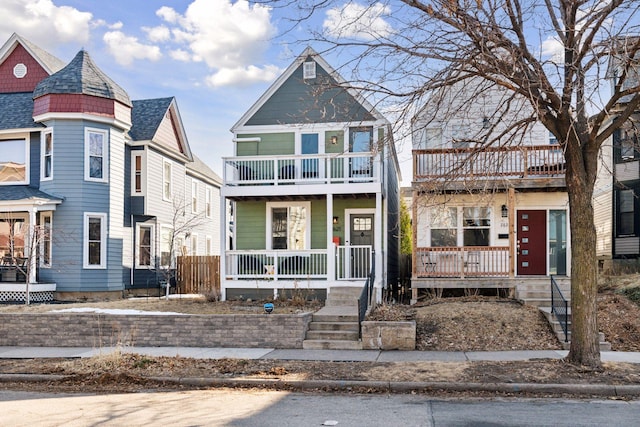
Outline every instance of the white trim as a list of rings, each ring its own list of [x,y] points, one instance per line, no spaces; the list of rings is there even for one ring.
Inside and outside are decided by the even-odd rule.
[[[162,172],[162,199],[165,201],[171,201],[173,194],[173,163],[169,160],[163,157]],[[167,181],[166,170],[166,165],[169,165],[169,176]],[[168,190],[170,194],[166,195],[166,185],[168,181],[169,186]]]
[[[173,236],[173,242],[171,242],[171,236],[173,233],[174,228],[170,225],[164,224],[159,225],[159,240],[158,249],[159,263],[161,267],[165,268],[170,267],[173,263],[173,257],[174,259],[176,254],[175,252],[176,236]],[[164,264],[162,261],[163,237],[163,230],[166,230],[169,234],[169,260],[169,264]]]
[[[135,245],[134,252],[134,259],[135,257],[134,265],[136,269],[153,269],[155,266],[155,253],[154,249],[155,237],[155,228],[154,224],[144,223],[136,223]],[[148,228],[150,231],[150,265],[142,265],[139,263],[140,249],[140,230],[143,228]]]
[[[213,239],[211,235],[206,235],[205,238],[205,255],[209,256],[213,255]]]
[[[7,138],[0,138],[0,147],[2,142],[17,141],[21,141],[24,143],[24,147],[25,171],[24,169],[25,179],[22,181],[16,181],[0,182],[0,186],[9,185],[26,185],[30,184],[30,139],[29,135],[22,134],[14,135],[15,136],[7,135]]]
[[[266,234],[265,238],[267,250],[272,250],[272,209],[280,207],[303,207],[307,210],[305,233],[305,241],[304,250],[307,250],[311,248],[311,201],[305,201],[301,202],[266,202]],[[295,249],[286,249],[290,251]]]
[[[49,181],[53,179],[54,169],[54,137],[53,128],[46,128],[41,134],[41,146],[40,151],[41,155],[40,162],[40,181]],[[49,156],[51,162],[50,175],[48,176],[45,175],[46,171],[46,143],[47,135],[50,135],[51,141],[51,152]]]
[[[84,136],[84,177],[85,181],[104,183],[108,183],[109,179],[108,173],[109,163],[109,158],[108,154],[109,150],[109,134],[107,130],[98,128],[85,127]],[[90,176],[90,138],[91,134],[97,134],[102,135],[102,177],[97,178]]]
[[[60,113],[56,112],[49,112],[33,117],[34,122],[39,123],[54,120],[85,120],[116,127],[125,131],[125,132],[131,129],[131,123],[115,118],[111,118],[106,116],[83,113],[72,113],[64,112]]]
[[[44,268],[51,268],[53,256],[52,252],[53,248],[52,240],[53,232],[53,215],[51,211],[46,212],[40,212],[40,221],[41,233],[45,231],[44,222],[45,218],[49,218],[49,228],[47,240],[43,237],[40,238],[40,252],[39,267]],[[44,247],[47,242],[49,246],[49,259],[47,263],[45,258],[44,251]]]
[[[193,178],[191,180],[191,212],[192,214],[196,214],[198,213],[199,203],[198,184],[198,180],[197,180]]]
[[[86,212],[84,213],[83,254],[83,269],[106,269],[107,252],[106,254],[107,246],[107,213]],[[101,222],[100,241],[100,264],[89,264],[89,253],[88,249],[89,243],[89,218],[99,218]]]
[[[205,188],[205,217],[208,218],[212,218],[212,207],[213,191],[213,187],[210,185],[206,185]]]
[[[147,182],[146,175],[147,169],[146,150],[136,150],[131,152],[131,196],[145,196],[147,192]],[[136,186],[136,158],[140,156],[141,162],[141,167],[140,174],[141,182],[140,191],[137,191]]]

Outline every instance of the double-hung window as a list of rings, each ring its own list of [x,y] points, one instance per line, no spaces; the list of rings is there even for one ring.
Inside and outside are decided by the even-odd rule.
[[[435,207],[431,209],[431,217],[430,221],[431,227],[431,247],[453,247],[457,246],[457,208],[453,207]]]
[[[20,138],[18,139],[8,139],[0,140],[0,185],[29,184],[29,145],[26,138]]]
[[[212,198],[212,187],[210,186],[206,186],[205,191],[205,214],[207,218],[211,218],[212,216],[212,204],[211,206]]]
[[[192,179],[191,186],[191,196],[192,200],[191,205],[191,210],[193,214],[197,213],[198,209],[198,182],[194,179]]]
[[[171,201],[172,195],[172,165],[170,161],[164,159],[163,166],[163,200],[167,201]]]
[[[310,244],[310,202],[298,203],[274,202],[267,205],[267,223],[269,249],[279,250],[304,250],[309,248]]]
[[[50,128],[42,133],[41,142],[41,180],[49,180],[53,178],[53,133]]]
[[[489,240],[491,220],[491,209],[487,207],[463,207],[463,242],[464,246],[489,246]]]
[[[108,177],[107,171],[108,169],[108,133],[104,130],[92,128],[86,128],[85,131],[85,180],[100,182],[108,182]]]
[[[191,234],[190,239],[191,248],[191,252],[190,255],[198,255],[198,235],[196,234]]]
[[[618,191],[618,213],[617,236],[631,236],[635,234],[635,194],[633,189],[627,189]]]
[[[162,267],[166,268],[172,266],[173,250],[174,239],[173,228],[166,226],[161,226],[160,231],[160,263]]]
[[[52,213],[40,213],[40,225],[37,232],[40,234],[40,266],[43,267],[51,267],[52,259]]]
[[[106,240],[107,220],[107,213],[90,213],[88,212],[84,214],[84,231],[83,268],[90,268],[101,269],[106,268],[106,262],[107,256],[106,252],[107,244]]]
[[[153,267],[153,252],[154,230],[153,225],[147,224],[137,224],[137,245],[136,268]]]
[[[132,195],[136,196],[140,196],[145,194],[146,185],[145,180],[145,156],[143,151],[132,152],[131,163],[131,184],[132,182],[131,191]]]

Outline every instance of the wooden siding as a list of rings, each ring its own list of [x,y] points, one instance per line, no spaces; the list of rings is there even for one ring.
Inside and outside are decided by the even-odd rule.
[[[295,133],[291,132],[283,132],[281,133],[242,134],[237,136],[237,138],[261,138],[260,142],[254,141],[237,142],[236,145],[237,156],[245,156],[266,155],[264,156],[280,155],[295,154]]]
[[[640,252],[640,237],[620,237],[615,239],[615,256],[631,255],[636,258]]]
[[[167,113],[160,124],[154,137],[154,141],[159,143],[180,153],[185,153],[179,139],[177,129],[178,127],[172,114],[171,113]]]
[[[336,81],[323,69],[317,63],[316,70],[316,79],[303,80],[302,63],[292,74],[255,113],[252,117],[247,120],[246,126],[273,125],[280,125],[300,123],[353,122],[376,121],[375,117],[344,89],[340,88]],[[327,89],[322,92],[322,85],[326,85]]]
[[[266,206],[265,202],[241,201],[235,203],[235,222],[234,224],[236,249],[266,249],[266,244],[265,240],[266,232]]]
[[[128,156],[125,160],[125,136],[122,131],[112,128],[109,133],[108,182],[109,197],[108,201],[109,207],[108,212],[107,276],[106,290],[114,291],[121,290],[123,286],[122,277],[124,239],[131,235],[130,227],[124,227],[125,172],[125,163],[129,161]]]
[[[614,208],[612,184],[610,183],[607,190],[606,188],[596,189],[593,200],[594,214],[594,221],[596,228],[596,234],[597,238],[596,245],[596,256],[600,258],[611,258],[613,255],[613,210]]]
[[[326,224],[327,223],[326,214],[326,200],[313,200],[311,203],[311,245],[310,249],[327,249]]]
[[[640,161],[635,160],[616,164],[615,167],[615,176],[617,181],[622,182],[640,179]]]

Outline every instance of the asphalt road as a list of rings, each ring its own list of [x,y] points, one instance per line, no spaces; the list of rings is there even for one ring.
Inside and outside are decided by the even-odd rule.
[[[640,419],[640,401],[575,401],[547,399],[487,400],[441,400],[419,395],[373,395],[305,394],[276,391],[216,389],[184,392],[95,395],[59,394],[6,391],[0,391],[0,425],[7,426],[169,426],[272,426],[287,427],[335,425],[339,427],[360,426],[578,426],[636,426]]]

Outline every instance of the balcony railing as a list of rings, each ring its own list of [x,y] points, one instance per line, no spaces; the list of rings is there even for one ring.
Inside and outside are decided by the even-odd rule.
[[[565,162],[563,153],[558,145],[536,146],[494,147],[454,149],[429,149],[413,150],[413,158],[414,176],[416,180],[433,179],[451,179],[472,177],[489,179],[499,177],[513,177],[526,178],[546,176],[565,176]]]
[[[417,277],[450,277],[454,278],[475,277],[504,277],[509,275],[509,247],[470,246],[468,247],[445,247],[417,248],[413,268],[413,275]]]
[[[375,157],[372,153],[347,153],[341,154],[287,155],[271,156],[244,156],[223,158],[224,164],[224,184],[228,186],[253,185],[270,185],[305,184],[313,183],[322,184],[369,182],[379,182],[379,167]]]
[[[294,251],[272,250],[243,250],[227,251],[225,259],[225,277],[229,280],[243,280],[247,279],[256,280],[324,280],[328,280],[328,251],[324,249],[317,250]],[[340,280],[362,279],[368,277],[373,262],[372,258],[373,254],[372,246],[338,246],[335,255],[335,279]]]

